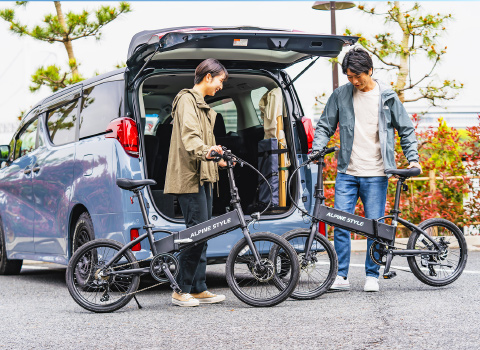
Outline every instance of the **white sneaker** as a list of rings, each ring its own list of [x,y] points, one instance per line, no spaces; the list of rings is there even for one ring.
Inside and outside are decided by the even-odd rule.
[[[367,276],[365,281],[364,290],[366,292],[378,292],[379,290],[379,285],[378,278],[370,276]]]
[[[191,294],[187,293],[179,293],[173,292],[172,297],[172,303],[179,306],[186,307],[194,307],[199,305],[199,300],[195,299]]]
[[[212,293],[208,291],[203,291],[205,292],[197,293],[191,293],[192,296],[199,301],[200,304],[208,304],[217,303],[225,300],[225,295],[219,295]]]
[[[330,290],[348,290],[350,289],[350,285],[349,281],[347,277],[339,276],[337,276],[333,284],[330,288]]]

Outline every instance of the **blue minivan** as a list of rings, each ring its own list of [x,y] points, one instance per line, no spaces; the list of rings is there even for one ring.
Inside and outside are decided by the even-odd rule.
[[[291,79],[284,69],[294,64],[321,56],[336,57],[345,45],[351,44],[357,39],[351,37],[308,34],[296,31],[247,27],[182,27],[140,32],[133,37],[128,52],[127,67],[86,80],[59,91],[39,102],[23,118],[9,145],[0,146],[1,161],[0,178],[0,274],[18,274],[24,259],[52,262],[66,265],[73,252],[81,245],[95,238],[109,238],[125,243],[143,234],[143,222],[138,204],[133,201],[130,193],[117,187],[116,178],[153,179],[158,183],[144,190],[151,222],[172,232],[184,229],[183,219],[176,197],[163,191],[172,128],[171,111],[173,98],[181,89],[193,86],[194,69],[204,58],[215,57],[229,70],[229,78],[220,92],[205,101],[218,113],[215,131],[216,141],[253,165],[261,164],[267,154],[259,149],[259,145],[273,129],[283,141],[284,164],[268,175],[288,177],[289,172],[305,159],[308,149],[308,141],[302,122],[303,112]],[[279,234],[308,225],[285,194],[285,181],[277,181],[278,201],[265,213],[259,226],[251,230],[270,231]],[[236,166],[235,175],[245,213],[253,212],[262,202],[258,175],[246,167]],[[311,210],[313,185],[311,170],[304,168],[292,182],[293,199],[307,210]],[[223,262],[234,244],[243,236],[238,230],[211,240],[208,249],[209,263]],[[224,213],[230,208],[227,176],[221,172],[213,206],[214,216]],[[132,248],[137,259],[149,258],[148,240]]]

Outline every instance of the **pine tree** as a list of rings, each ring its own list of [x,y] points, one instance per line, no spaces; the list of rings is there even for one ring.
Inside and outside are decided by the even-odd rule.
[[[32,76],[33,85],[29,87],[32,92],[39,90],[43,86],[49,87],[53,92],[84,79],[79,70],[79,65],[75,56],[73,46],[73,41],[84,38],[93,37],[99,40],[101,37],[101,31],[104,26],[118,18],[121,14],[131,12],[130,4],[126,2],[120,2],[118,7],[102,6],[96,10],[92,11],[84,10],[80,13],[68,12],[64,14],[60,1],[54,1],[55,9],[55,14],[46,14],[42,20],[43,24],[30,27],[22,23],[16,16],[15,9],[12,8],[0,10],[0,17],[10,24],[9,30],[13,33],[20,36],[28,36],[32,38],[52,44],[57,43],[63,44],[68,57],[68,70],[62,71],[62,68],[56,64],[45,67],[39,67]],[[27,2],[16,2],[16,6],[26,6]]]

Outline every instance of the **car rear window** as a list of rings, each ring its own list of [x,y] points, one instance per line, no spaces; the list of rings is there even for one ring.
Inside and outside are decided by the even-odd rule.
[[[80,139],[96,135],[105,132],[107,127],[111,120],[121,117],[123,109],[124,84],[124,80],[119,80],[102,83],[85,89],[82,104],[82,109],[79,124],[79,137]]]
[[[225,125],[226,132],[237,132],[237,119],[238,115],[236,106],[234,102],[231,98],[226,98],[212,103],[211,102],[210,106],[214,111],[221,114],[223,118]]]

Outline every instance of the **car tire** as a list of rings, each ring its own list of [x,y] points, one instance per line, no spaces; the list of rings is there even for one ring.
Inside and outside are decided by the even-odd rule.
[[[3,228],[3,224],[0,219],[0,275],[19,275],[23,262],[23,260],[11,260],[7,259],[7,256],[5,242],[5,238]]]
[[[75,225],[72,237],[72,255],[78,248],[86,243],[95,239],[93,224],[91,217],[88,212],[83,212],[79,217]]]

